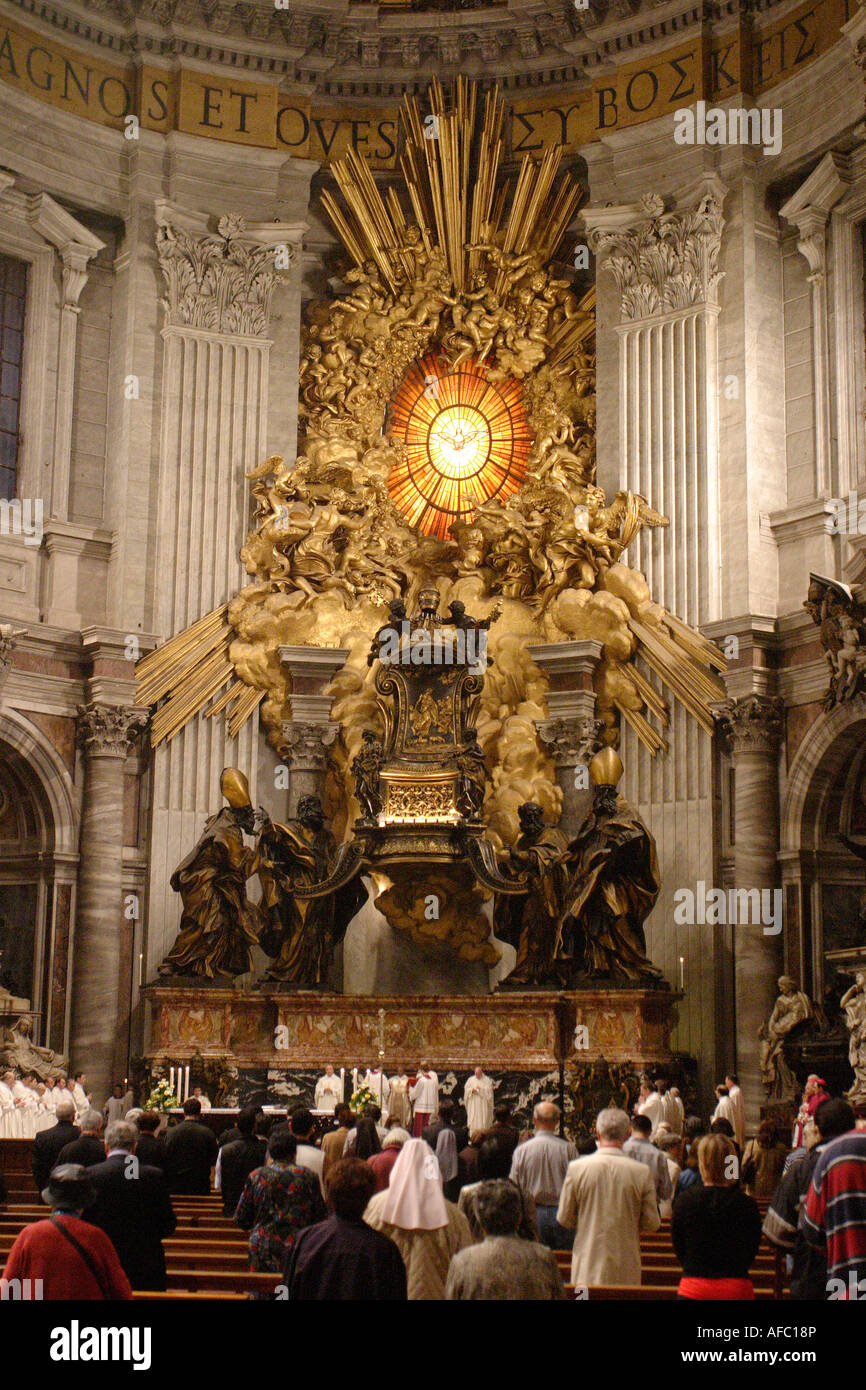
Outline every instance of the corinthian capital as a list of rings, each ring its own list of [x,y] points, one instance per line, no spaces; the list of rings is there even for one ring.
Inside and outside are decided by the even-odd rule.
[[[0,686],[12,664],[12,658],[17,638],[26,634],[27,629],[23,628],[17,629],[10,623],[0,623]]]
[[[135,744],[147,727],[148,715],[146,711],[130,706],[115,706],[90,704],[78,707],[78,740],[81,747],[88,756],[102,756],[124,758],[131,752]]]
[[[282,224],[275,224],[265,239],[247,234],[244,219],[233,216],[221,217],[215,234],[191,231],[172,219],[171,212],[162,204],[158,210],[157,253],[168,291],[163,301],[168,325],[204,329],[229,335],[264,336],[267,330],[271,294],[279,274],[294,262],[298,250],[292,240],[278,240]]]
[[[318,772],[327,770],[330,761],[329,746],[334,743],[338,731],[336,725],[331,723],[307,723],[295,721],[283,722],[280,752],[292,770]]]
[[[712,706],[713,715],[722,734],[729,742],[734,755],[747,752],[775,753],[783,735],[784,729],[784,702],[781,698],[751,694],[741,698],[724,701]]]
[[[620,290],[623,320],[636,320],[696,306],[717,304],[717,289],[722,274],[717,267],[724,221],[722,211],[725,189],[716,176],[706,176],[700,183],[695,198],[684,200],[676,209],[666,210],[664,200],[656,193],[646,195],[638,205],[589,209],[582,214],[590,245],[602,268],[612,273]]]
[[[575,766],[581,763],[588,764],[600,746],[600,736],[603,725],[602,721],[589,717],[557,718],[537,722],[537,727],[540,738],[558,766]]]

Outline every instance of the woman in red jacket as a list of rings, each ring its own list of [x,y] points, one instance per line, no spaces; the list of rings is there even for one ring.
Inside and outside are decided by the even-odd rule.
[[[111,1241],[102,1230],[82,1219],[82,1214],[92,1194],[83,1165],[67,1164],[54,1169],[41,1196],[53,1209],[51,1217],[26,1226],[15,1239],[0,1280],[0,1288],[6,1293],[12,1280],[19,1281],[13,1287],[18,1298],[49,1300],[130,1300],[133,1292]]]

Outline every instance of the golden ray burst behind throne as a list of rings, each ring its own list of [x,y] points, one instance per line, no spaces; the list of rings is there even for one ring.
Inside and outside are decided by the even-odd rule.
[[[621,561],[642,526],[668,525],[641,496],[620,491],[609,504],[595,480],[594,290],[579,298],[555,258],[577,210],[582,190],[561,166],[559,146],[525,158],[511,179],[503,171],[503,101],[495,88],[480,103],[477,85],[459,78],[450,100],[434,81],[425,115],[415,97],[403,102],[402,183],[383,194],[366,164],[353,152],[332,167],[341,199],[326,191],[321,198],[349,256],[340,297],[307,306],[299,379],[301,452],[293,467],[272,456],[250,474],[255,513],[241,556],[251,581],[236,597],[148,655],[139,665],[139,701],[153,706],[152,739],[158,745],[198,715],[224,715],[234,736],[259,705],[268,739],[279,748],[290,679],[277,654],[281,644],[346,647],[350,657],[329,688],[340,732],[326,794],[338,835],[356,818],[350,771],[365,728],[382,729],[367,652],[393,598],[412,606],[423,585],[436,584],[444,601],[461,600],[479,619],[502,607],[488,647],[492,659],[480,701],[478,736],[490,776],[483,814],[492,837],[512,844],[521,802],[537,801],[554,822],[562,809],[553,766],[538,742],[535,721],[546,717],[546,679],[526,649],[528,641],[600,640],[604,649],[594,683],[604,743],[616,747],[624,718],[653,755],[663,749],[669,708],[651,674],[711,733],[710,704],[725,695],[716,673],[725,664],[717,648],[652,601],[644,576]]]

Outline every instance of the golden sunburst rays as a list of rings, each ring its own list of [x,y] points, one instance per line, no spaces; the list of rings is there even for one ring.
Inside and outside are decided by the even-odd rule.
[[[155,747],[164,741],[169,741],[225,687],[229,687],[206,714],[210,717],[225,711],[229,736],[235,737],[265,696],[264,690],[253,688],[237,678],[229,653],[230,644],[236,635],[228,622],[228,605],[222,605],[144,657],[137,665],[137,702],[145,706],[156,706],[151,719],[151,744]]]
[[[403,444],[401,462],[393,468],[387,483],[394,505],[414,528],[444,540],[453,521],[469,519],[475,507],[495,497],[504,502],[525,480],[532,435],[523,404],[521,383],[512,380],[496,386],[486,380],[479,365],[470,359],[455,370],[432,353],[411,366],[392,402],[389,424],[391,436]]]
[[[659,680],[684,707],[709,736],[713,736],[714,726],[711,705],[726,698],[726,688],[716,673],[726,670],[726,659],[714,644],[664,609],[661,623],[650,625],[636,618],[629,619],[629,627],[637,641],[637,656],[641,657]],[[647,713],[665,729],[669,723],[669,706],[656,688],[643,675],[631,659],[622,669],[634,688]],[[615,706],[622,719],[630,725],[639,739],[653,756],[668,749],[664,737],[641,711],[635,710],[616,699]]]
[[[556,183],[564,151],[562,146],[551,146],[538,157],[525,155],[512,185],[499,175],[503,152],[504,101],[497,87],[487,92],[479,118],[477,84],[459,76],[449,98],[437,79],[428,88],[428,115],[423,114],[417,97],[405,96],[401,112],[405,140],[401,163],[404,183],[427,254],[436,246],[443,252],[455,290],[460,292],[469,287],[472,273],[481,263],[480,243],[495,242],[504,253],[533,252],[540,267],[552,259],[577,211],[582,190],[567,172]],[[407,215],[393,187],[383,196],[366,161],[352,150],[330,167],[345,202],[342,207],[328,190],[322,194],[323,205],[351,256],[359,266],[372,258],[390,289],[413,275],[415,261],[406,246]],[[502,270],[491,286],[497,294],[506,287]]]

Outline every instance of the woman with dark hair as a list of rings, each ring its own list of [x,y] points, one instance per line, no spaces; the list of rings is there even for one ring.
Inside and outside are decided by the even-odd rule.
[[[375,1121],[369,1117],[364,1117],[357,1123],[355,1143],[353,1149],[353,1156],[361,1160],[365,1160],[381,1152],[382,1148]]]
[[[282,1272],[298,1231],[324,1219],[326,1214],[317,1174],[296,1164],[297,1138],[286,1129],[279,1129],[269,1138],[266,1165],[254,1170],[246,1180],[234,1217],[236,1224],[250,1232],[249,1254],[251,1270]]]
[[[763,1120],[759,1124],[755,1138],[748,1141],[743,1156],[741,1177],[745,1190],[757,1200],[768,1200],[772,1198],[782,1174],[789,1147],[780,1140],[775,1126],[770,1120]]]
[[[363,1219],[364,1212],[374,1193],[376,1178],[369,1164],[351,1156],[330,1166],[325,1183],[327,1200],[332,1213],[327,1220],[300,1233],[292,1249],[286,1273],[289,1299],[299,1301],[404,1301],[407,1293],[406,1269],[397,1245],[388,1237],[368,1226]]]

